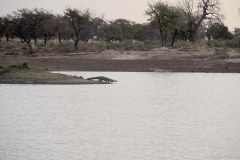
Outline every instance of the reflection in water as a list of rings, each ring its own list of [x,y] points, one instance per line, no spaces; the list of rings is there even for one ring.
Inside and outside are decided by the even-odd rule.
[[[158,73],[91,72],[68,72],[68,74],[80,75],[85,78],[102,75],[118,80],[116,84],[98,85],[0,85],[0,160],[20,160],[33,159],[40,160],[44,159],[63,160],[67,159],[76,160],[82,159],[93,160],[97,159],[106,160],[118,159],[123,160],[142,159],[146,160],[173,159],[185,160],[190,159],[219,159],[223,158],[234,159],[240,159],[240,103],[239,99],[240,89],[240,74],[234,74]]]

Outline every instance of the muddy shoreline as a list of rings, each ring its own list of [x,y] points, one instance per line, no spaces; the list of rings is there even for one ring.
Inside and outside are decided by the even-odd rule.
[[[200,48],[196,50],[182,49],[157,48],[149,51],[125,51],[105,50],[99,53],[95,53],[91,54],[87,53],[67,53],[63,54],[53,53],[26,55],[28,54],[18,54],[18,52],[15,54],[0,53],[0,65],[5,66],[27,62],[30,68],[37,68],[45,70],[56,71],[110,71],[137,72],[202,72],[209,73],[207,72],[216,73],[240,73],[240,59],[230,59],[229,57],[233,55],[239,55],[240,57],[239,49],[229,49],[228,53],[224,55],[216,55],[215,48]]]
[[[50,72],[45,70],[37,69],[19,69],[13,68],[15,69],[11,69],[11,71],[0,74],[0,84],[42,84],[61,85],[65,85],[69,84],[73,85],[78,84],[104,84],[104,82],[97,81],[84,79],[81,77],[65,75],[66,74],[52,73]]]
[[[52,71],[115,71],[138,72],[193,72],[230,73],[240,73],[240,63],[232,62],[225,59],[204,59],[190,58],[174,59],[176,58],[168,59],[107,59],[101,59],[87,58],[79,56],[75,56],[69,57],[63,56],[41,57],[43,56],[35,57],[31,57],[22,55],[20,56],[10,56],[0,57],[0,65],[4,66],[8,66],[12,64],[16,64],[20,63],[27,62],[31,68],[37,68]]]

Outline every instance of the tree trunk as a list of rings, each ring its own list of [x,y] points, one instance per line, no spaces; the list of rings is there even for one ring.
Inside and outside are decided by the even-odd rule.
[[[164,33],[164,43],[165,45],[164,46],[168,45],[167,44],[167,35],[168,34]]]
[[[78,53],[79,52],[78,47],[78,40],[75,40],[74,42],[75,52]]]
[[[159,29],[161,37],[162,45],[163,48],[164,46],[164,35],[161,29]]]
[[[6,41],[9,42],[9,37],[10,36],[6,35]]]
[[[47,41],[47,37],[48,37],[46,33],[42,34],[44,35],[44,43],[46,46]]]
[[[34,44],[37,45],[37,38],[34,38]]]
[[[175,40],[175,38],[178,32],[176,28],[173,34],[172,41],[170,46],[173,47]]]
[[[44,37],[44,43],[46,46],[47,38],[47,37]]]
[[[58,33],[58,37],[59,43],[63,43],[61,41],[61,35],[62,34]]]
[[[195,42],[197,37],[197,35],[198,27],[194,27],[194,29],[191,37],[193,42]]]
[[[29,48],[29,53],[32,54],[34,53],[32,47],[31,42],[28,41],[27,43]]]

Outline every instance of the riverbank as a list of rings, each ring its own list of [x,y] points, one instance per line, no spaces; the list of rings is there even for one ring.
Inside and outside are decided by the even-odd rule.
[[[216,49],[212,48],[188,49],[177,49],[159,48],[146,51],[125,51],[105,50],[99,53],[92,52],[78,53],[68,53],[62,54],[52,53],[27,55],[25,54],[21,54],[17,52],[12,54],[6,53],[0,53],[0,65],[7,66],[13,64],[17,64],[27,62],[31,68],[39,68],[44,70],[59,71],[117,71],[140,72],[198,72],[225,73],[240,73],[240,59],[230,59],[231,56],[240,54],[239,49],[230,49],[227,54],[216,54]]]
[[[7,73],[0,74],[0,84],[101,84],[101,82],[90,80],[84,79],[81,77],[71,76],[62,74],[52,73],[44,70],[38,69],[13,69],[9,72],[5,72]]]

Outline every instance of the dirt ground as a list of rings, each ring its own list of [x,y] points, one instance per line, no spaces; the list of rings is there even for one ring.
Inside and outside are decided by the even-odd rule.
[[[105,50],[100,53],[90,52],[80,53],[56,54],[41,54],[25,55],[18,53],[0,52],[0,66],[7,66],[12,64],[16,64],[26,62],[29,64],[29,67],[37,68],[54,71],[122,71],[145,72],[208,72],[231,73],[240,73],[240,59],[231,59],[231,55],[240,55],[239,49],[229,49],[226,55],[216,54],[216,48],[202,48],[188,49],[184,48],[178,49],[161,48],[158,48],[145,51],[125,51]]]

